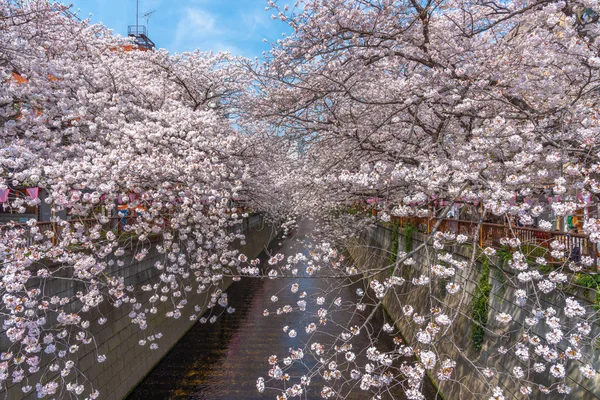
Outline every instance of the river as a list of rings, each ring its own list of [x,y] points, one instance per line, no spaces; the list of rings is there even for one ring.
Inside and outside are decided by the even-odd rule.
[[[328,295],[328,301],[336,297],[355,299],[358,283],[341,285],[331,280],[308,278],[263,279],[250,278],[234,283],[227,292],[230,305],[237,310],[232,314],[226,314],[212,324],[196,324],[169,352],[129,396],[128,400],[157,399],[276,399],[277,391],[267,390],[261,394],[256,390],[256,379],[260,376],[267,377],[268,357],[275,354],[281,359],[289,355],[287,348],[299,348],[308,337],[303,328],[313,320],[307,313],[298,312],[276,315],[275,309],[285,304],[297,305],[298,293],[294,294],[289,290],[291,283],[299,283],[300,292],[314,293],[337,285],[335,292]],[[342,307],[330,315],[321,337],[312,337],[311,342],[329,335],[338,335],[343,327],[360,323],[362,316],[354,315],[355,307]],[[341,386],[341,381],[326,383],[343,391],[345,399],[368,399],[373,396],[358,387],[359,381],[349,380]],[[319,399],[323,380],[320,376],[314,376],[308,392],[303,393],[302,399]],[[293,377],[301,376],[317,364],[307,356],[304,364],[294,364],[287,372]],[[360,361],[364,359],[364,353],[359,353],[360,349],[367,348],[370,343],[366,334],[362,333],[351,341]],[[286,256],[295,254],[300,247],[298,243],[288,239],[274,249]],[[397,385],[390,390],[382,393],[382,399],[405,399],[404,391]],[[390,335],[384,334],[377,341],[377,349],[388,351],[394,347]],[[428,400],[436,399],[436,391],[430,381],[425,379],[423,393]],[[387,317],[383,312],[377,314],[371,325],[372,330],[379,332]],[[298,336],[292,339],[281,328],[286,325],[298,332]],[[277,294],[279,300],[276,305],[271,300],[272,294]],[[271,312],[267,318],[262,314],[266,308]],[[307,227],[302,227],[300,235],[307,234]],[[307,311],[316,311],[313,306],[309,305]],[[264,261],[269,256],[264,253],[261,257]]]

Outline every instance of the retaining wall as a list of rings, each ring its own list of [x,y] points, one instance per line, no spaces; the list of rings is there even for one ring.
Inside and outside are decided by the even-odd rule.
[[[101,394],[100,399],[116,400],[121,399],[128,394],[195,323],[189,319],[195,304],[206,305],[210,292],[206,291],[202,294],[188,293],[188,304],[182,311],[181,317],[177,319],[165,317],[167,306],[164,302],[157,306],[158,310],[157,314],[148,314],[148,329],[142,330],[132,324],[129,315],[130,307],[115,308],[107,304],[101,304],[99,310],[108,320],[107,324],[99,326],[96,322],[98,315],[85,316],[90,320],[90,331],[96,340],[98,351],[91,344],[83,346],[79,349],[77,367]],[[131,261],[133,253],[126,257],[125,267],[113,269],[110,273],[114,276],[121,276],[125,278],[125,284],[139,287],[144,284],[157,282],[160,272],[153,266],[160,255],[153,249],[142,262]],[[246,245],[236,247],[249,257],[256,257],[264,250],[275,235],[272,228],[264,223],[260,216],[252,216],[243,221],[242,231],[246,234]],[[70,280],[53,279],[44,289],[46,295],[73,296],[80,288]],[[24,381],[0,392],[0,397],[12,400],[22,398],[33,399],[37,398],[34,385],[39,376],[35,375],[29,381],[34,388],[26,397],[21,391]],[[158,350],[149,350],[148,345],[140,346],[137,342],[155,332],[162,332],[162,337],[157,342],[159,346]],[[142,310],[152,308],[148,300],[149,294],[136,297],[142,304]],[[9,344],[4,332],[0,332],[0,349],[6,349]],[[96,359],[98,354],[105,354],[107,358],[104,363],[98,363]],[[67,393],[57,393],[56,398],[70,398]],[[229,278],[225,283],[226,288],[232,283]],[[74,374],[64,379],[69,382]],[[168,310],[173,310],[172,304]],[[195,314],[201,315],[204,311]],[[86,392],[81,397],[86,397]]]
[[[521,341],[524,331],[524,318],[531,315],[513,302],[516,288],[510,284],[511,273],[497,258],[491,262],[501,268],[491,266],[488,280],[492,288],[488,301],[489,311],[483,345],[479,352],[474,349],[472,335],[473,323],[470,318],[474,292],[481,278],[481,266],[478,262],[473,269],[458,270],[453,282],[461,284],[461,290],[453,296],[445,291],[447,280],[432,277],[430,285],[417,287],[409,283],[397,287],[385,297],[383,304],[394,319],[402,334],[409,343],[414,343],[418,328],[404,316],[401,309],[406,304],[412,305],[418,314],[429,315],[431,307],[440,305],[461,311],[450,329],[438,338],[437,349],[442,359],[449,358],[458,362],[452,378],[460,382],[441,382],[433,377],[446,399],[489,399],[492,387],[501,386],[506,398],[524,398],[515,382],[510,376],[514,367],[519,365],[525,370],[529,367],[518,359],[511,350],[502,355],[496,350],[503,345],[509,347]],[[348,245],[348,251],[357,264],[364,268],[381,268],[389,265],[393,238],[392,230],[382,226],[364,232],[358,240]],[[582,378],[576,362],[569,361],[570,367],[567,371],[567,384],[572,387],[570,399],[600,399],[600,375],[592,380]],[[429,275],[428,269],[423,266],[428,250],[424,248],[415,255],[416,265],[402,267],[401,274],[405,279],[410,280],[423,274]],[[528,377],[533,381],[533,392],[528,399],[561,399],[565,397],[555,391],[548,395],[542,394],[537,388],[537,384],[550,385],[548,371]],[[562,321],[569,320],[563,317],[564,300],[557,294],[541,296],[540,300],[542,308],[553,307]],[[470,260],[472,247],[456,245],[445,250],[453,253],[456,259]],[[586,346],[582,351],[593,358],[593,365],[596,370],[600,370],[600,354],[596,346]],[[490,379],[484,378],[469,360],[501,372]],[[513,316],[509,331],[495,320],[496,315],[502,311]],[[528,332],[543,339],[548,328],[543,320]],[[583,292],[568,287],[569,295],[576,296],[588,309],[593,308]],[[424,234],[416,232],[413,238],[413,249],[426,239]],[[594,338],[600,337],[600,326],[594,321],[590,335]],[[401,251],[405,249],[403,232],[401,228],[398,237],[398,247]],[[390,274],[387,270],[374,278],[382,281]],[[571,319],[570,327],[575,326],[578,321]],[[534,359],[533,346],[529,346],[530,354]],[[563,350],[567,347],[564,340],[561,346]]]

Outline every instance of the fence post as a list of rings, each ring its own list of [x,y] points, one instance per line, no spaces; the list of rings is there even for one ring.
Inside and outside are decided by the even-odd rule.
[[[483,248],[483,224],[482,222],[479,226],[479,244],[480,248]]]
[[[52,212],[52,216],[51,221],[52,219],[51,227],[53,234],[51,242],[53,246],[55,246],[57,242],[57,238],[58,234],[56,220],[56,214],[54,210]]]

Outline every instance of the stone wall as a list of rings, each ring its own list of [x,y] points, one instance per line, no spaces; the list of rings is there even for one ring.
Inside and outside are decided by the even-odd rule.
[[[78,353],[79,361],[77,367],[101,394],[100,398],[112,400],[124,398],[195,323],[189,319],[195,304],[204,305],[210,293],[188,295],[188,306],[182,310],[182,316],[178,319],[165,317],[166,304],[161,303],[156,314],[148,314],[148,329],[142,330],[132,324],[129,315],[130,307],[115,308],[107,304],[101,304],[99,311],[108,319],[107,323],[101,326],[94,322],[99,315],[88,317],[91,322],[90,330],[95,338],[97,350],[92,345],[82,346]],[[153,265],[160,255],[153,249],[142,262],[131,261],[132,254],[122,268],[115,268],[110,274],[124,277],[126,285],[139,286],[156,282],[160,273]],[[266,248],[275,235],[273,229],[264,223],[260,216],[251,216],[244,221],[242,229],[246,236],[246,244],[238,248],[249,257],[256,257]],[[80,289],[69,280],[54,279],[44,290],[47,295],[72,296]],[[36,399],[35,388],[28,396],[24,396],[20,388],[25,384],[22,382],[0,392],[0,398],[15,399],[27,398]],[[159,331],[163,336],[156,342],[160,345],[157,350],[148,350],[148,344],[140,347],[139,340]],[[0,350],[4,351],[9,344],[4,334],[0,331]],[[148,295],[141,295],[137,298],[143,305],[142,309],[149,309]],[[104,363],[98,363],[96,359],[98,354],[105,354],[107,358]],[[39,377],[35,376],[29,379],[32,387]],[[68,398],[67,393],[61,393],[55,398]],[[226,288],[231,284],[231,280],[226,280],[225,284]]]
[[[446,280],[432,279],[429,286],[420,287],[404,284],[388,294],[384,300],[384,305],[409,343],[413,343],[418,329],[403,316],[401,309],[406,304],[412,305],[417,313],[426,316],[436,300],[460,312],[452,327],[441,335],[437,347],[442,357],[454,359],[458,363],[452,377],[460,382],[436,382],[446,399],[486,399],[490,397],[491,387],[500,386],[507,398],[523,398],[515,381],[510,378],[514,366],[528,367],[510,351],[503,355],[496,350],[503,345],[510,347],[521,340],[524,330],[524,319],[528,313],[514,303],[516,288],[509,284],[511,272],[495,258],[490,264],[500,265],[500,269],[491,265],[488,281],[492,288],[488,303],[489,311],[483,345],[479,352],[474,349],[472,335],[473,323],[470,319],[473,295],[480,280],[482,267],[478,262],[474,268],[467,270],[457,270],[456,278],[452,280],[461,285],[461,290],[453,296],[445,291]],[[366,268],[379,268],[390,265],[390,254],[392,247],[393,235],[390,229],[380,226],[362,234],[359,240],[348,245],[348,251],[357,264]],[[571,368],[567,372],[567,384],[573,388],[569,399],[600,399],[600,375],[591,381],[582,377],[575,362],[570,361]],[[417,263],[409,267],[403,266],[401,274],[407,280],[429,273],[423,266],[427,250],[423,248],[415,257]],[[546,373],[532,375],[534,391],[529,399],[560,399],[564,397],[555,391],[545,396],[536,388],[537,384],[550,385]],[[540,300],[543,308],[554,307],[560,318],[563,314],[564,300],[557,294],[543,296]],[[456,259],[471,260],[472,246],[457,246],[445,249],[454,253]],[[477,365],[487,366],[501,372],[490,379],[484,378],[467,359],[474,360]],[[497,322],[494,317],[502,311],[513,316],[514,320],[510,325],[511,332]],[[583,350],[594,359],[593,367],[600,370],[600,354],[597,348],[588,347]],[[542,320],[530,332],[543,339],[548,328]],[[567,291],[588,307],[592,307],[584,293],[571,288]],[[425,235],[417,232],[413,235],[413,249],[425,240]],[[597,322],[592,325],[591,337],[600,337],[600,327]],[[400,250],[405,249],[403,233],[401,229],[398,236]],[[385,271],[375,278],[383,281],[390,273]],[[532,346],[528,346],[533,357]],[[578,322],[571,319],[573,326]]]

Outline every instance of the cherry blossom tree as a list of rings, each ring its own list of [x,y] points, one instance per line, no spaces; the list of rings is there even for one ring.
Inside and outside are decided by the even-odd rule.
[[[167,305],[167,317],[180,318],[183,306],[202,310],[206,304],[187,304],[189,292],[211,292],[207,302],[227,308],[221,292],[223,277],[239,260],[231,245],[245,240],[236,228],[241,216],[231,212],[231,201],[241,189],[246,168],[238,150],[248,140],[233,129],[230,120],[236,113],[233,100],[246,88],[246,75],[232,55],[197,52],[170,56],[166,51],[143,51],[126,39],[113,36],[105,27],[76,20],[67,7],[42,1],[20,2],[2,1],[0,14],[1,136],[0,185],[2,189],[34,186],[44,189],[53,214],[51,228],[42,230],[34,219],[23,225],[11,223],[2,227],[0,243],[3,328],[11,345],[1,350],[0,373],[1,384],[20,384],[24,393],[35,389],[39,397],[65,392],[97,398],[99,392],[78,375],[78,353],[82,347],[95,345],[89,325],[107,323],[99,309],[101,303],[128,308],[132,324],[151,331],[148,338],[150,349],[157,349],[161,334],[147,325],[148,314],[157,313],[157,306],[145,311],[136,298],[150,295],[150,303]],[[160,255],[154,267],[161,272],[160,281],[139,287],[128,286],[116,271],[128,262],[142,261],[153,250]],[[62,298],[45,289],[52,281],[67,279],[82,290]],[[18,197],[7,206],[18,212],[40,200]],[[98,363],[107,359],[103,354],[97,354]],[[117,203],[125,204],[123,211],[117,210]]]
[[[271,298],[277,307],[264,314],[304,313],[306,325],[282,327],[295,346],[271,357],[265,375],[257,380],[257,390],[284,398],[307,397],[315,391],[324,398],[345,398],[355,392],[384,397],[400,386],[408,398],[421,399],[426,372],[440,382],[462,383],[455,370],[458,362],[469,364],[485,384],[480,388],[462,388],[470,397],[501,399],[509,396],[498,382],[508,382],[526,395],[535,391],[569,394],[573,369],[580,379],[594,379],[595,308],[567,292],[583,271],[595,268],[590,257],[570,261],[568,243],[551,241],[548,257],[532,258],[531,246],[512,234],[517,224],[551,229],[550,212],[559,219],[590,206],[577,198],[598,199],[598,98],[600,65],[597,1],[526,0],[479,2],[419,0],[304,0],[292,7],[268,2],[274,18],[287,22],[294,33],[278,41],[262,65],[229,55],[194,52],[174,56],[163,50],[145,52],[100,26],[78,21],[62,6],[41,1],[19,2],[0,0],[0,65],[1,189],[37,186],[49,192],[46,201],[53,209],[52,229],[42,231],[36,223],[3,225],[0,235],[2,316],[10,347],[0,355],[0,379],[42,396],[65,392],[97,398],[98,390],[77,380],[77,354],[81,347],[94,345],[88,326],[107,321],[96,313],[101,302],[129,309],[131,321],[143,330],[152,328],[137,298],[145,291],[153,303],[168,305],[167,317],[179,318],[187,304],[187,293],[209,291],[210,319],[230,310],[221,287],[224,277],[283,279],[295,299],[293,304],[281,304],[277,293]],[[489,283],[477,266],[494,267],[514,293],[520,313],[494,312],[489,316],[496,329],[485,329],[485,335],[508,340],[492,351],[512,354],[524,364],[508,372],[486,365],[457,343],[455,326],[461,318],[483,325],[469,310],[467,284],[481,274],[480,291]],[[396,249],[386,266],[364,264],[345,255],[375,220],[361,212],[371,198],[383,205],[377,225],[398,217],[429,217],[431,226],[415,248]],[[294,255],[272,254],[264,267],[232,249],[231,243],[245,241],[229,201],[240,196],[283,228],[285,236],[297,240],[303,249]],[[125,264],[128,252],[139,261],[155,250],[161,255],[155,266],[161,273],[160,283],[129,288],[112,270]],[[498,265],[497,251],[480,241],[481,224],[490,217],[505,220],[510,227],[500,240],[511,257],[505,268]],[[378,326],[386,298],[414,292],[422,295],[427,309],[415,313],[416,304],[402,304],[402,317]],[[444,220],[458,203],[470,204],[475,228],[469,236],[454,231]],[[73,297],[50,296],[40,288],[55,279],[67,279],[83,288]],[[598,218],[587,218],[583,228],[595,244],[600,238]],[[312,235],[295,235],[301,218],[316,220]],[[18,197],[7,206],[21,212],[37,200]],[[143,211],[131,219],[115,209],[118,202]],[[554,295],[561,303],[561,311],[547,307],[542,298]],[[410,326],[414,333],[406,343],[401,338],[401,326]],[[157,348],[160,331],[149,335],[150,348]],[[457,257],[455,249],[471,249],[466,260]],[[115,216],[128,222],[118,230],[111,218]],[[517,200],[545,198],[552,195],[553,203]],[[345,322],[335,316],[341,310],[352,316]],[[439,286],[452,296],[442,299]],[[526,325],[515,324],[522,313]],[[389,338],[392,349],[380,345]],[[351,296],[338,294],[351,287]]]
[[[438,1],[313,1],[298,1],[293,8],[270,1],[273,18],[288,22],[294,33],[276,43],[265,66],[256,69],[255,90],[263,95],[252,116],[271,122],[265,138],[289,155],[302,143],[302,156],[293,158],[294,165],[269,193],[282,193],[293,213],[325,220],[313,262],[305,271],[310,275],[360,276],[370,281],[368,306],[378,310],[386,296],[393,296],[397,285],[411,286],[406,291],[425,289],[430,305],[428,313],[413,317],[413,305],[407,303],[404,318],[416,334],[410,345],[384,354],[374,346],[367,351],[369,361],[356,366],[353,358],[339,360],[354,333],[349,328],[326,345],[308,342],[305,347],[318,365],[316,375],[335,378],[321,393],[323,397],[345,397],[354,379],[365,390],[379,394],[401,381],[409,398],[423,398],[419,390],[425,370],[441,381],[462,379],[452,374],[457,359],[445,359],[439,345],[452,333],[452,324],[468,310],[464,282],[476,277],[476,263],[495,264],[494,249],[480,246],[478,234],[481,222],[493,217],[517,226],[532,226],[537,218],[541,228],[552,229],[552,222],[543,219],[567,217],[591,205],[577,198],[597,203],[599,51],[596,2],[532,1],[486,2]],[[549,243],[552,266],[548,272],[545,257],[532,260],[531,247],[509,232],[501,241],[511,253],[508,271],[496,267],[509,287],[516,288],[516,302],[528,316],[524,327],[514,324],[515,315],[500,312],[489,317],[502,328],[485,334],[517,340],[497,349],[501,355],[509,351],[525,365],[509,372],[488,369],[464,349],[456,348],[456,354],[489,381],[486,392],[495,400],[509,395],[494,383],[500,374],[525,395],[535,391],[569,394],[572,385],[565,371],[575,369],[581,379],[593,379],[597,367],[590,351],[598,333],[591,332],[596,310],[568,294],[564,288],[576,284],[581,268],[596,269],[593,258],[585,257],[579,262],[569,261],[570,244],[556,240]],[[386,268],[387,280],[373,280],[376,271],[367,266],[341,268],[330,265],[333,250],[349,246],[347,238],[365,228],[356,222],[364,217],[344,213],[371,198],[384,199],[383,222],[394,217],[430,216],[434,220],[426,240],[414,250],[399,254]],[[470,204],[476,228],[470,238],[471,258],[465,263],[452,254],[450,245],[465,243],[469,238],[441,226],[442,220],[458,202]],[[268,378],[258,380],[260,390],[289,379],[281,362],[273,361]],[[424,273],[406,282],[403,273],[424,251],[428,257],[417,259]],[[545,306],[540,297],[555,294],[562,300],[563,314]],[[310,376],[284,385],[288,397],[297,396]],[[583,231],[596,243],[597,218],[587,218]],[[420,361],[400,366],[389,361],[400,354],[416,355]],[[432,288],[443,282],[456,300],[441,300]],[[317,327],[326,320],[326,310],[314,318]],[[486,394],[464,387],[466,393],[477,398]],[[297,362],[293,354],[285,365]]]

